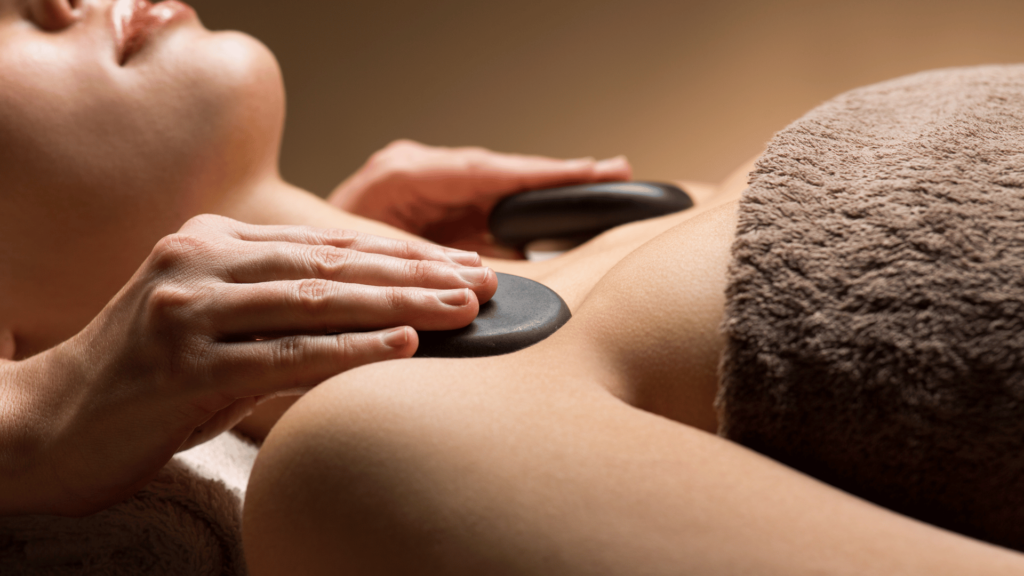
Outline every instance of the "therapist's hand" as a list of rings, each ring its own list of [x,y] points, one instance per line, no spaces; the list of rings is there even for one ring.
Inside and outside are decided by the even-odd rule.
[[[190,219],[180,231],[161,240],[129,282],[85,329],[73,338],[49,351],[15,364],[13,385],[0,386],[7,407],[0,428],[0,457],[10,458],[9,446],[23,446],[18,470],[25,474],[14,493],[21,508],[1,512],[89,513],[125,498],[151,478],[174,453],[230,428],[251,410],[259,398],[305,390],[342,371],[373,362],[412,356],[418,344],[416,329],[453,329],[467,325],[498,287],[492,270],[478,266],[480,257],[422,242],[397,241],[351,232],[298,227],[249,225],[215,215]],[[0,487],[18,480],[9,474]]]
[[[330,195],[328,201],[341,209],[378,220],[444,245],[476,251],[486,255],[512,257],[516,252],[495,245],[486,227],[488,214],[501,198],[518,192],[573,183],[624,180],[631,178],[631,167],[624,157],[598,161],[589,158],[570,160],[498,153],[477,147],[457,148],[434,147],[407,140],[398,140],[379,151]]]

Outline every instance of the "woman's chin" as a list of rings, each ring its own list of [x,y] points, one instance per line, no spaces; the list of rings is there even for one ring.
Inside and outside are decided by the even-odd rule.
[[[233,112],[252,114],[256,121],[282,123],[284,114],[284,91],[282,74],[276,58],[264,44],[251,36],[240,32],[226,31],[206,35],[185,56],[198,60],[190,63],[192,79],[203,84],[194,88],[211,91],[210,95]]]
[[[219,83],[241,87],[247,87],[252,84],[259,84],[258,89],[283,93],[283,84],[281,72],[277,61],[272,52],[259,40],[245,33],[234,31],[222,31],[208,34],[197,48],[203,51],[201,55],[204,61],[196,64],[208,68],[210,72],[215,73]]]
[[[188,84],[184,87],[190,108],[187,112],[194,129],[201,129],[201,154],[194,158],[215,181],[208,182],[213,188],[229,188],[238,180],[251,180],[255,175],[276,174],[279,145],[283,129],[285,106],[283,79],[276,59],[266,46],[251,36],[237,32],[205,34],[185,50],[179,51],[177,57],[194,59],[188,63]]]

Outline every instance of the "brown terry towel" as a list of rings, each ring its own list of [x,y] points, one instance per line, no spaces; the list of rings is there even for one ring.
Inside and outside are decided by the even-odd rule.
[[[822,105],[779,133],[757,164],[741,202],[723,326],[728,339],[718,403],[725,436],[855,494],[923,520],[1024,551],[1024,65],[931,71],[848,92]]]

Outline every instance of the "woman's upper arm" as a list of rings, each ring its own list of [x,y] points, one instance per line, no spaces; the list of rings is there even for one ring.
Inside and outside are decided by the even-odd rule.
[[[865,574],[1009,574],[1024,571],[1024,560],[1019,555],[911,520],[858,499],[721,438],[628,406],[594,383],[604,375],[583,370],[566,350],[539,346],[517,354],[487,360],[416,360],[377,364],[342,375],[309,393],[285,416],[266,441],[250,482],[245,513],[247,548],[252,566],[302,565],[305,574],[352,568],[368,574],[421,572],[521,574]]]

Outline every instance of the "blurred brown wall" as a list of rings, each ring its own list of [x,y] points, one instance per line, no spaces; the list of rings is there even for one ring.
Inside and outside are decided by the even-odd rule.
[[[1024,0],[862,0],[843,2],[800,0],[647,1],[643,0],[523,0],[512,2],[457,0],[421,1],[193,0],[207,27],[240,29],[258,37],[279,56],[290,98],[281,169],[288,180],[324,195],[375,150],[395,138],[406,137],[441,145],[477,144],[501,150],[571,157],[628,154],[640,179],[718,179],[739,163],[758,152],[773,133],[825,98],[854,87],[929,68],[987,63],[1024,61]]]

